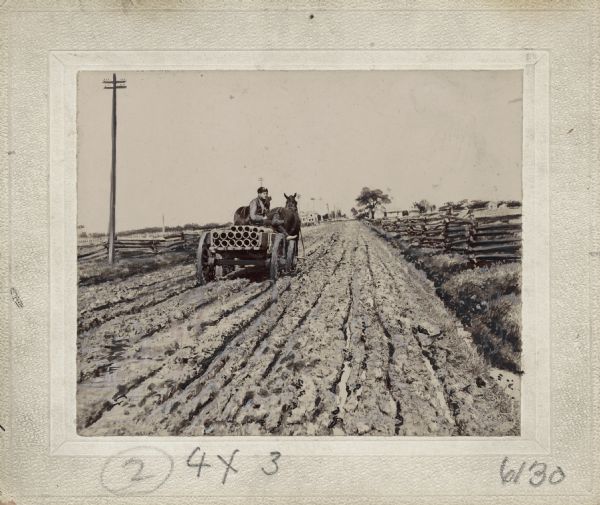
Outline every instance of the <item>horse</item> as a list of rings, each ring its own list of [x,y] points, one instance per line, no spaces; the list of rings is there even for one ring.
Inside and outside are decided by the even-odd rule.
[[[267,215],[267,220],[271,222],[274,220],[284,221],[281,223],[273,226],[277,231],[284,232],[288,235],[295,236],[299,234],[301,227],[301,220],[298,211],[297,201],[296,198],[297,194],[295,193],[289,196],[284,193],[286,201],[285,207],[277,207],[269,211]]]
[[[237,209],[234,214],[234,220],[233,218],[234,225],[247,225],[251,224],[250,219],[250,210],[249,206],[242,206]],[[268,213],[270,208],[270,204],[272,197],[268,196],[264,204]]]

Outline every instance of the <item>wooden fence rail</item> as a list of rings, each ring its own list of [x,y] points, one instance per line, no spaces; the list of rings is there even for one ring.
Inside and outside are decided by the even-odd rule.
[[[122,257],[140,256],[157,254],[196,247],[201,233],[193,231],[169,234],[163,237],[143,238],[131,238],[125,237],[121,238],[117,237],[115,244],[115,248],[118,254]],[[107,243],[102,243],[93,245],[83,245],[78,247],[78,260],[82,261],[96,259],[108,256],[108,247]]]
[[[464,217],[434,213],[417,216],[405,216],[394,219],[385,219],[375,223],[387,232],[415,247],[436,249],[442,252],[466,254],[473,262],[513,261],[520,260],[522,252],[521,236],[521,213],[515,211],[504,214],[500,213],[494,214],[475,215]]]

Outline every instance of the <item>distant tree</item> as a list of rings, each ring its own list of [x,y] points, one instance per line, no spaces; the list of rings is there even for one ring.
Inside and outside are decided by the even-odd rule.
[[[423,199],[418,202],[414,202],[413,207],[417,209],[420,213],[424,213],[429,212],[435,210],[436,207],[430,203],[425,199]]]
[[[363,207],[370,215],[371,219],[374,219],[375,211],[377,208],[384,204],[391,203],[391,200],[388,194],[383,193],[383,191],[379,189],[371,189],[367,187],[363,187],[360,194],[356,199],[358,203],[359,207]]]
[[[354,206],[351,210],[351,213],[353,217],[356,217],[358,213],[358,212]]]

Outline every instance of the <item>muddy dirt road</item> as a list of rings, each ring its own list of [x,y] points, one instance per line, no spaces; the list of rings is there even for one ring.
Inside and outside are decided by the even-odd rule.
[[[193,264],[176,265],[148,274],[132,276],[124,280],[79,287],[78,382],[78,432],[83,435],[485,435],[518,435],[518,407],[491,378],[469,335],[439,299],[429,281],[376,234],[359,222],[339,222],[305,230],[306,256],[294,277],[281,277],[273,288],[268,281],[245,278],[224,280],[200,287],[195,286]]]

